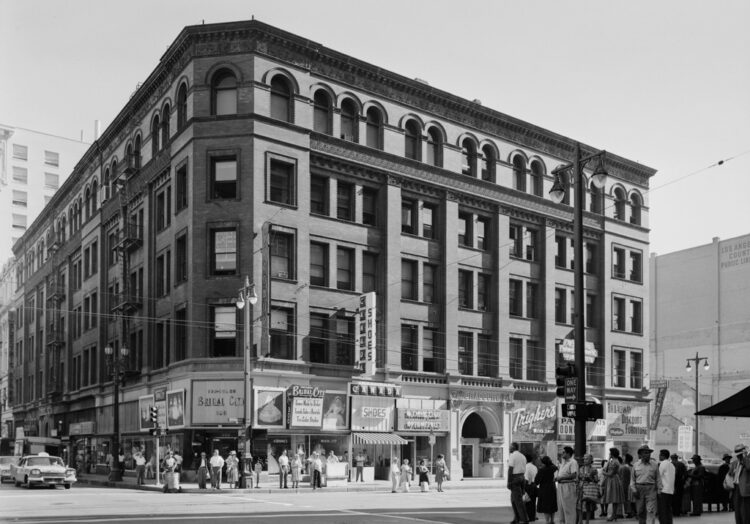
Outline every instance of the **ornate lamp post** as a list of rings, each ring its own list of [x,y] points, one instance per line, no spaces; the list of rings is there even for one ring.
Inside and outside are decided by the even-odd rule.
[[[251,283],[249,277],[246,276],[244,287],[239,290],[238,297],[235,304],[237,308],[244,311],[243,336],[243,346],[244,394],[243,423],[245,430],[250,424],[250,419],[248,411],[248,384],[251,352],[252,350],[251,329],[252,325],[251,314],[252,307],[245,307],[247,302],[253,307],[258,301],[258,296],[255,289],[255,285]],[[244,455],[247,456],[247,448]]]
[[[109,343],[104,349],[108,364],[110,368],[114,386],[113,397],[114,395],[113,406],[114,411],[113,428],[114,433],[111,452],[113,457],[113,466],[109,476],[109,481],[122,481],[123,472],[120,468],[119,456],[120,452],[120,436],[119,413],[119,390],[121,374],[126,366],[129,349],[123,345],[117,355],[112,347]]]
[[[574,284],[575,292],[574,315],[574,334],[575,338],[574,359],[577,379],[576,402],[580,410],[585,411],[586,386],[585,345],[585,297],[583,233],[583,218],[585,185],[584,168],[592,160],[598,160],[598,164],[592,176],[592,181],[597,188],[604,188],[608,174],[604,167],[605,150],[582,156],[580,144],[575,142],[575,156],[573,162],[558,167],[553,170],[554,182],[549,194],[554,203],[562,203],[568,186],[572,184],[575,190],[574,201]],[[586,414],[578,411],[575,421],[575,452],[580,463],[586,451]]]
[[[699,363],[704,362],[703,370],[709,371],[709,365],[708,358],[699,356],[697,351],[695,358],[686,358],[687,363],[686,368],[686,372],[689,373],[693,371],[692,364],[694,361],[695,365],[695,408],[696,412],[700,410],[699,403]],[[694,423],[695,429],[694,450],[694,454],[699,454],[699,418],[696,414]]]

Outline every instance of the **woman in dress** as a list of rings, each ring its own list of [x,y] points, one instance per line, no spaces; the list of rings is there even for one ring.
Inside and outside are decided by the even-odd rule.
[[[590,519],[594,518],[597,505],[600,503],[599,482],[597,471],[593,464],[593,456],[590,454],[585,454],[583,458],[583,465],[579,468],[578,475],[578,506],[581,512],[581,522],[588,524]]]
[[[229,488],[231,489],[239,487],[238,484],[238,469],[239,461],[234,450],[233,450],[227,458],[225,462],[226,468],[226,477],[229,484]]]
[[[448,473],[448,469],[443,455],[439,454],[435,463],[435,478],[438,492],[443,492],[442,485],[445,480],[447,480]]]
[[[400,480],[400,470],[399,459],[396,457],[392,457],[391,461],[390,472],[390,476],[392,483],[392,494],[397,492]]]
[[[619,450],[611,447],[609,459],[602,469],[603,482],[602,499],[602,503],[606,509],[608,504],[612,504],[612,510],[610,515],[606,521],[614,521],[622,514],[620,505],[626,501],[622,483],[620,477],[620,465],[619,458],[620,454]]]
[[[554,524],[555,513],[558,511],[557,500],[557,495],[555,481],[555,475],[557,471],[557,467],[547,455],[541,458],[542,465],[539,469],[534,482],[538,488],[537,493],[537,512],[543,514],[547,524]]]
[[[299,454],[295,454],[292,458],[291,462],[292,486],[293,489],[297,489],[299,486],[299,482],[301,474],[302,465],[302,461]]]
[[[412,469],[410,465],[408,459],[404,459],[401,468],[400,485],[404,492],[409,492],[410,481],[412,474]]]
[[[629,487],[630,485],[633,468],[633,456],[627,452],[624,457],[624,464],[621,464],[619,468],[619,473],[621,485],[624,489],[623,500],[623,507],[622,512],[626,518],[633,518],[634,512],[634,503],[632,491]]]
[[[428,469],[425,464],[425,460],[423,458],[419,463],[417,470],[419,474],[419,482],[422,492],[429,492],[429,480]]]

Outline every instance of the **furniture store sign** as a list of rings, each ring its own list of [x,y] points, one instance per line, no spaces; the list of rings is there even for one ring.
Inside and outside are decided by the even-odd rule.
[[[608,400],[606,404],[607,437],[619,440],[642,440],[649,435],[649,425],[648,421],[649,409],[649,404],[636,402]]]

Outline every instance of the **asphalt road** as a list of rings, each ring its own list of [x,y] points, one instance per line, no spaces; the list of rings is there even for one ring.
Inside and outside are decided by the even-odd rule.
[[[172,494],[108,488],[76,486],[72,489],[23,489],[7,483],[0,488],[0,523],[44,524],[103,523],[138,523],[157,522],[164,523],[193,522],[301,524],[473,524],[510,522],[512,517],[507,490],[481,489],[464,489],[452,491],[423,493],[417,492],[392,494],[388,492],[329,493],[317,492],[259,494],[226,490],[196,494]],[[692,524],[729,524],[735,521],[730,513],[706,513],[702,518],[688,517],[675,520]]]

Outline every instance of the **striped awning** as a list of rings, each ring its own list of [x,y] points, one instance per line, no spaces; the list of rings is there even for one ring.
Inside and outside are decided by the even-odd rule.
[[[360,444],[403,445],[408,444],[408,441],[395,434],[389,433],[353,433],[354,442]]]

